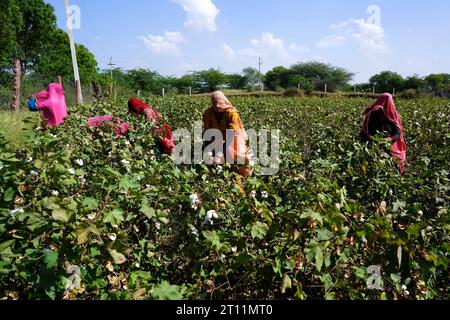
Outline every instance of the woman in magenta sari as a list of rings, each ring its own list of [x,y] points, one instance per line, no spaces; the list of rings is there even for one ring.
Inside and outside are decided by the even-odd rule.
[[[44,119],[47,123],[47,125],[53,127],[58,126],[64,122],[64,120],[67,116],[67,108],[64,93],[64,89],[59,83],[53,83],[48,86],[48,89],[34,95],[31,97],[36,99],[36,106],[38,110],[42,113]]]
[[[403,173],[407,159],[407,147],[404,139],[402,122],[399,114],[396,109],[392,95],[384,92],[373,105],[365,109],[364,113],[365,117],[363,125],[362,134],[364,138],[370,141],[376,134],[387,134],[386,140],[391,144],[391,149],[390,151],[392,156],[398,158],[400,163],[400,172]]]

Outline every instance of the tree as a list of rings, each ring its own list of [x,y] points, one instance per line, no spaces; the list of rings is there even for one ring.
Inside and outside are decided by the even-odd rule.
[[[290,70],[282,66],[277,66],[271,70],[266,73],[265,80],[264,82],[266,87],[270,90],[276,90],[281,87],[286,89],[289,85],[288,86],[288,81],[290,74]]]
[[[144,69],[139,69],[135,70],[132,70],[127,73],[127,77],[130,84],[133,90],[157,94],[159,93],[163,86],[163,78],[158,72]]]
[[[309,89],[314,88],[318,90],[323,90],[325,83],[330,91],[335,91],[338,86],[342,86],[348,84],[353,77],[353,74],[342,68],[335,67],[327,64],[316,62],[310,62],[308,63],[301,63],[293,65],[288,69],[281,66],[276,67],[267,73],[265,77],[265,81],[266,87],[272,90],[275,90],[280,87],[284,88],[300,86],[305,89]]]
[[[22,16],[19,8],[14,0],[2,0],[0,3],[0,69],[4,69],[11,66],[12,58],[17,49],[16,36],[20,29],[23,24],[22,20]]]
[[[220,70],[211,68],[211,69],[206,70],[194,73],[194,82],[201,91],[212,92],[218,89],[222,85],[226,83],[227,79],[226,75],[221,72]]]
[[[51,37],[51,42],[49,45],[49,49],[43,53],[38,63],[35,65],[34,70],[45,82],[50,82],[54,79],[56,75],[60,75],[64,79],[68,79],[74,82],[74,76],[71,61],[71,53],[69,39],[67,33],[60,29],[56,29]],[[94,55],[85,47],[82,45],[76,45],[76,51],[80,77],[86,83],[91,83],[95,82],[98,76],[97,67],[97,62]]]
[[[336,87],[347,84],[352,80],[354,74],[349,72],[342,68],[331,66],[333,65],[317,62],[309,62],[307,63],[300,63],[292,66],[290,69],[291,76],[297,75],[302,77],[308,80],[311,85],[317,90],[323,90],[326,83],[329,91],[334,91],[338,88]]]
[[[296,87],[300,86],[300,89],[310,89],[311,85],[310,86],[310,81],[305,77],[301,75],[295,74],[289,74],[287,83],[288,87]]]
[[[248,84],[248,80],[246,77],[239,74],[231,74],[227,75],[227,83],[228,83],[230,88],[233,89],[239,89],[241,90],[246,89],[246,88]]]
[[[188,92],[189,88],[193,89],[195,85],[194,80],[194,76],[191,74],[186,74],[177,80],[177,84],[176,85],[178,89],[179,92],[182,93]]]
[[[450,85],[450,74],[431,74],[425,78],[425,81],[428,86],[430,90],[434,92],[434,95],[437,95],[438,91],[440,93],[442,97],[444,96],[444,92],[446,88]]]
[[[407,77],[404,83],[403,89],[406,90],[410,89],[419,90],[425,87],[425,83],[424,79],[419,76],[420,75],[415,74],[415,75]]]
[[[51,35],[56,28],[56,18],[53,7],[42,0],[2,0],[1,8],[2,16],[1,34],[7,36],[0,41],[5,42],[5,47],[1,46],[0,53],[1,60],[8,61],[8,68],[12,68],[14,76],[13,85],[13,110],[19,111],[20,93],[20,84],[22,76],[26,72],[39,61],[41,54],[47,50],[48,46],[51,42]]]
[[[260,78],[260,76],[263,81],[263,76],[257,69],[250,67],[248,67],[242,70],[243,75],[247,80],[247,85],[253,87],[259,84]]]
[[[376,88],[377,92],[387,92],[392,93],[394,90],[399,91],[403,89],[405,83],[405,79],[399,74],[394,72],[388,71],[384,71],[379,74],[373,76],[369,79],[370,84]]]

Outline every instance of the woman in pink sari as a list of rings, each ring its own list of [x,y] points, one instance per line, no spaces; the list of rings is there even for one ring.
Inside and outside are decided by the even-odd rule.
[[[43,118],[47,121],[47,125],[53,127],[58,126],[62,123],[67,116],[67,108],[64,93],[64,89],[59,83],[53,83],[48,86],[48,89],[34,95],[31,97],[36,99],[36,105],[38,110],[42,112]]]
[[[388,135],[387,140],[391,145],[391,155],[399,159],[400,161],[400,172],[403,173],[407,159],[407,147],[404,139],[402,121],[396,109],[392,95],[384,92],[373,105],[365,109],[364,113],[365,117],[363,125],[362,134],[365,139],[370,140],[377,134],[382,134],[386,133]]]

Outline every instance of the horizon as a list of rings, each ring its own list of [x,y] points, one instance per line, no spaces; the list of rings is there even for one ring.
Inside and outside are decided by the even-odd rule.
[[[244,67],[258,68],[258,57],[262,57],[263,63],[261,71],[265,73],[277,65],[288,67],[299,62],[317,61],[344,68],[355,74],[352,83],[365,83],[373,75],[386,70],[397,72],[405,77],[417,74],[424,76],[433,73],[450,72],[450,44],[443,40],[450,30],[450,21],[444,17],[450,9],[450,3],[442,0],[434,0],[432,5],[421,3],[391,3],[385,0],[375,2],[350,0],[343,4],[325,0],[307,4],[292,0],[282,2],[248,0],[244,3],[220,0],[157,0],[150,3],[139,0],[129,1],[124,9],[119,1],[96,1],[70,0],[71,6],[78,6],[80,13],[80,28],[74,30],[75,41],[87,47],[95,56],[101,70],[109,69],[110,56],[117,69],[128,70],[141,68],[154,70],[165,76],[181,76],[189,72],[214,68],[226,73],[240,73]],[[58,27],[67,32],[64,2],[59,0],[45,0],[55,8]],[[311,16],[310,12],[321,12]]]

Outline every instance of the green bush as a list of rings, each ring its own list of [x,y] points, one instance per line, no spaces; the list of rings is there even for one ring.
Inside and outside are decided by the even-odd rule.
[[[283,94],[284,97],[303,97],[305,94],[305,92],[296,88],[290,88],[286,90],[285,90]]]
[[[418,90],[414,89],[408,89],[403,91],[399,94],[400,99],[401,98],[410,99],[417,99],[419,96]]]

